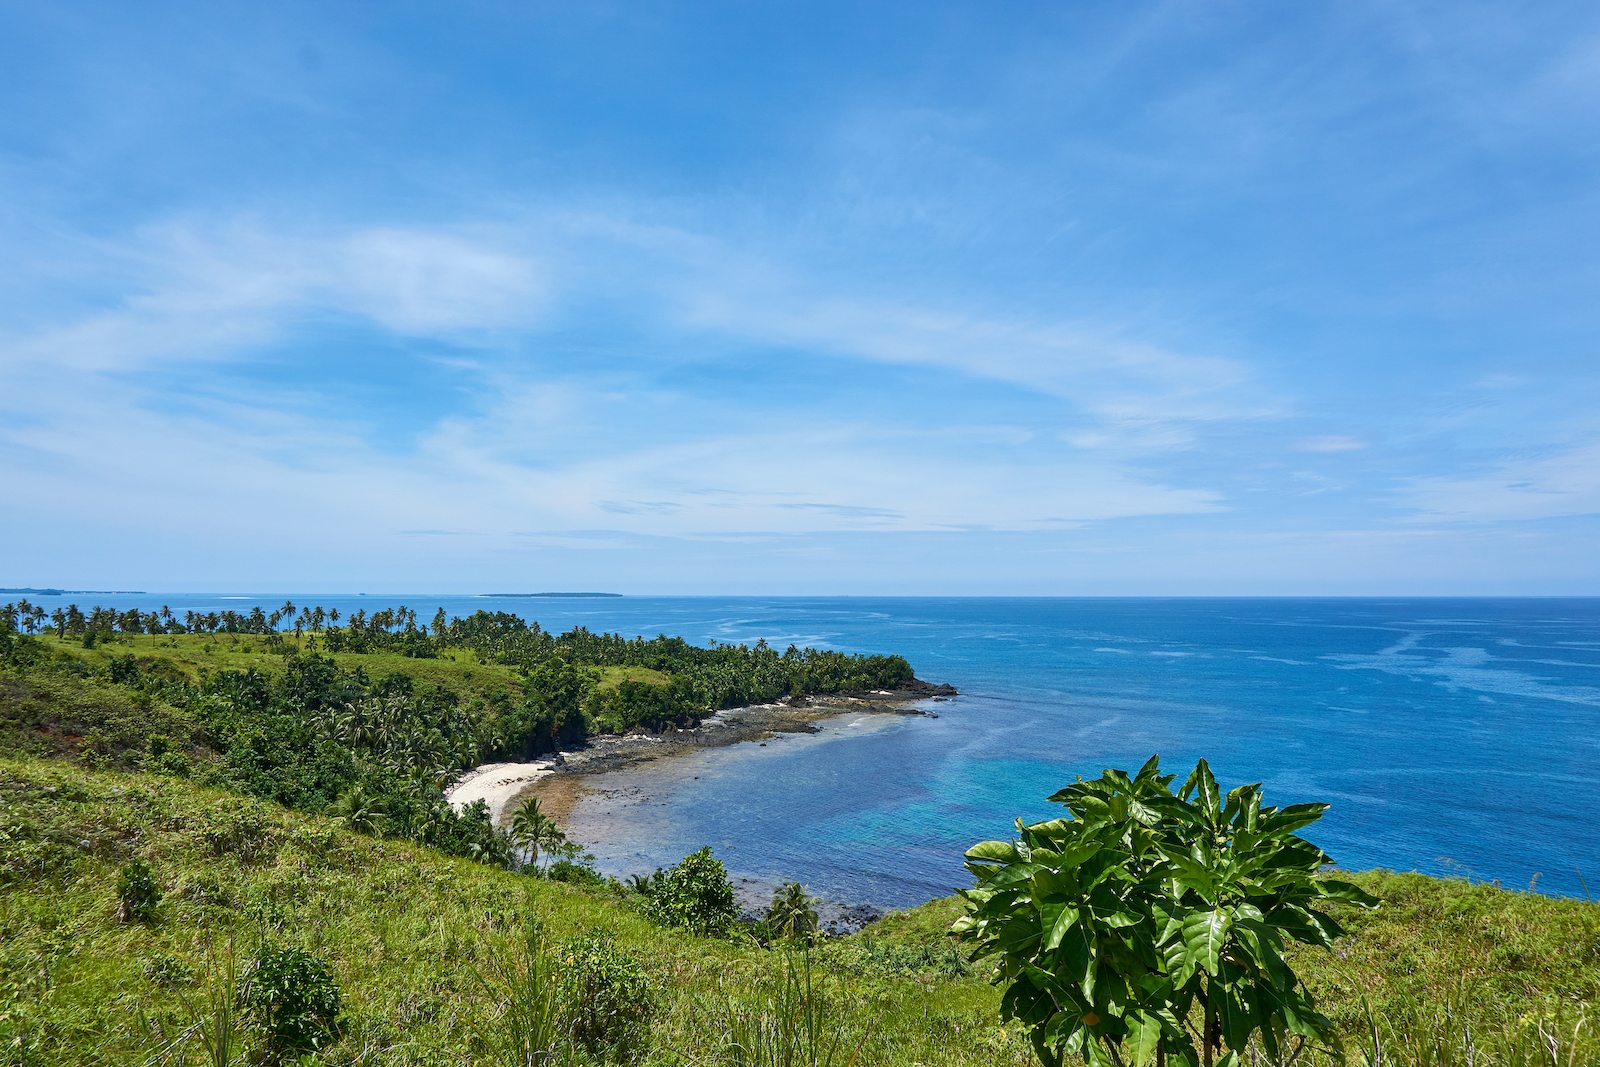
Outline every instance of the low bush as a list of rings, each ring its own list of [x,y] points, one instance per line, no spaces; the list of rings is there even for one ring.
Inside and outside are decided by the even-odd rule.
[[[546,873],[551,880],[578,885],[602,886],[608,881],[593,865],[587,862],[568,859],[561,859],[552,864]]]
[[[116,917],[123,922],[149,922],[155,919],[157,909],[163,894],[155,882],[150,867],[142,861],[135,860],[120,868],[117,887],[120,904]]]
[[[723,864],[712,856],[708,846],[686,857],[657,880],[652,879],[645,911],[652,919],[666,926],[684,927],[703,937],[726,932],[737,919],[739,912],[733,889]]]
[[[562,942],[557,954],[564,994],[570,1013],[573,1044],[587,1052],[625,1061],[646,1042],[653,1005],[649,980],[635,958],[620,947],[611,933],[597,930]]]
[[[263,949],[246,967],[238,996],[239,1006],[249,1014],[251,1027],[260,1039],[268,1064],[279,1064],[333,1044],[341,1032],[342,993],[335,976],[325,963],[300,948]]]

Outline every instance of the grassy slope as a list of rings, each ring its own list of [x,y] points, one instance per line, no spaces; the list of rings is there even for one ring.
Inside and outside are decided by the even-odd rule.
[[[753,947],[693,938],[655,928],[615,899],[448,858],[423,849],[346,834],[322,819],[195,787],[183,780],[92,772],[67,763],[0,759],[7,883],[0,892],[0,1034],[25,1040],[36,1063],[141,1064],[151,1042],[138,1031],[139,1011],[173,1028],[190,1020],[183,999],[203,998],[204,976],[229,949],[245,957],[261,939],[308,948],[334,965],[345,989],[350,1025],[346,1040],[324,1057],[332,1062],[475,1064],[470,1021],[488,1007],[474,971],[511,941],[529,913],[542,918],[556,937],[599,927],[612,930],[649,972],[659,999],[650,1060],[663,1063],[700,1062],[715,1053],[720,1018],[730,1001],[744,1004],[776,973],[777,957]],[[977,980],[894,975],[895,968],[840,961],[824,970],[852,1045],[872,1024],[871,1061],[937,1064],[1028,1062],[1024,1045],[995,1025],[996,992]],[[116,868],[134,857],[145,859],[168,894],[152,927],[114,922]]]
[[[203,997],[204,976],[229,949],[245,957],[261,939],[306,947],[335,965],[347,996],[349,1035],[323,1058],[332,1062],[474,1064],[471,1020],[490,1007],[474,973],[513,939],[527,915],[538,915],[557,938],[594,927],[612,930],[650,973],[659,1000],[649,1060],[662,1063],[712,1062],[729,1004],[751,1005],[776,973],[779,958],[750,946],[692,938],[650,926],[618,897],[525,878],[413,847],[343,833],[329,822],[167,778],[88,771],[67,762],[0,759],[0,851],[7,881],[0,891],[0,1033],[32,1046],[31,1063],[141,1063],[151,1041],[136,1024],[140,1011],[171,1028],[190,1019],[183,1000]],[[1409,875],[1366,872],[1359,880],[1388,903],[1377,913],[1349,918],[1353,934],[1336,954],[1302,952],[1295,965],[1358,1039],[1367,1003],[1382,1012],[1388,1029],[1419,1014],[1424,1029],[1439,1029],[1446,1010],[1491,1045],[1530,1011],[1564,1001],[1569,1024],[1600,983],[1600,907]],[[1027,1046],[996,1022],[997,993],[977,975],[961,977],[942,934],[958,907],[948,898],[888,917],[867,934],[821,948],[819,962],[851,1045],[871,1028],[866,1062],[911,1065],[1028,1063]],[[167,894],[154,927],[114,922],[116,868],[134,857],[146,859]]]
[[[54,654],[80,660],[92,668],[107,667],[112,657],[136,655],[142,669],[159,660],[169,664],[195,682],[205,673],[253,668],[263,672],[276,672],[283,660],[264,637],[253,635],[139,635],[119,634],[114,642],[85,649],[79,639],[62,640],[48,634],[38,637]],[[479,664],[469,649],[445,649],[437,659],[418,659],[392,654],[341,653],[331,656],[343,668],[363,668],[374,681],[396,672],[411,675],[419,689],[442,683],[464,695],[500,688],[520,695],[521,679],[513,668],[496,664]],[[293,634],[281,635],[282,645],[310,649],[310,634],[297,639]],[[315,651],[325,656],[330,654],[319,646]]]

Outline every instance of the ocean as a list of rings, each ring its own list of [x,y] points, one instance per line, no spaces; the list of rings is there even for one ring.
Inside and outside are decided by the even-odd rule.
[[[436,611],[508,610],[558,632],[577,625],[624,634],[818,647],[905,655],[922,679],[956,685],[960,697],[924,705],[930,716],[848,716],[828,721],[820,732],[702,752],[592,779],[598,791],[578,802],[568,826],[608,874],[649,872],[709,844],[735,877],[757,886],[795,878],[830,900],[888,908],[914,905],[968,883],[959,856],[973,841],[1008,836],[1014,818],[1047,819],[1061,810],[1043,799],[1066,783],[1113,766],[1133,771],[1154,753],[1181,779],[1203,756],[1225,786],[1262,781],[1268,803],[1328,802],[1332,810],[1304,833],[1345,868],[1383,867],[1498,881],[1506,887],[1582,897],[1600,877],[1600,819],[1592,806],[1600,774],[1600,599],[1339,599],[626,597],[618,599],[511,599],[429,595],[217,597],[143,596],[32,597],[49,608],[63,602],[202,610],[320,604],[346,611],[408,605],[424,620]]]

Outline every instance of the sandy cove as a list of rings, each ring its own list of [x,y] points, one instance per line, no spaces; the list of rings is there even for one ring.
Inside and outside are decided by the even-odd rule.
[[[561,825],[584,791],[584,777],[708,747],[719,747],[746,741],[760,742],[778,733],[818,733],[817,722],[840,715],[867,713],[938,716],[910,705],[923,700],[941,701],[957,694],[953,687],[919,682],[907,688],[804,698],[793,703],[762,704],[718,711],[691,729],[668,728],[658,734],[641,727],[624,735],[600,735],[533,762],[485,764],[466,773],[445,791],[446,799],[459,810],[481,799],[487,802],[494,825],[503,826],[529,797],[539,797],[542,809]]]

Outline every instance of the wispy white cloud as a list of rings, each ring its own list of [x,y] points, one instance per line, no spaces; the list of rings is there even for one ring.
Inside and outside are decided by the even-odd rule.
[[[1415,510],[1411,522],[1486,522],[1541,519],[1600,514],[1600,441],[1538,457],[1503,461],[1474,478],[1417,478],[1401,494],[1406,506]]]
[[[316,315],[354,316],[402,334],[453,337],[531,326],[543,316],[550,302],[545,272],[536,258],[474,234],[442,229],[378,227],[315,235],[282,231],[257,220],[233,220],[213,225],[190,220],[146,228],[121,244],[102,243],[102,277],[83,279],[84,284],[109,286],[108,309],[10,339],[0,347],[0,361],[7,363],[47,361],[51,366],[127,371],[159,361],[231,359],[274,338],[289,324]]]

